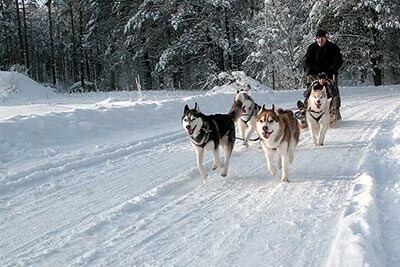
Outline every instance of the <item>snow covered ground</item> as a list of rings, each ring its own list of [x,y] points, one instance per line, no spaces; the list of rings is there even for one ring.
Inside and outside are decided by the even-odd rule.
[[[227,112],[235,95],[227,93],[181,92],[144,92],[141,102],[128,92],[75,95],[58,95],[44,90],[38,95],[32,94],[32,85],[20,83],[17,92],[10,92],[11,85],[6,80],[7,73],[0,73],[0,147],[0,266],[400,266],[400,86],[364,87],[341,87],[343,121],[327,132],[325,147],[313,147],[308,130],[302,131],[294,162],[289,171],[291,183],[282,184],[268,173],[262,150],[254,142],[248,149],[236,143],[227,178],[219,177],[219,170],[209,172],[210,177],[203,181],[195,165],[195,154],[180,122],[184,105],[198,103],[205,113]],[[301,96],[301,90],[280,92],[262,91],[252,94],[257,103],[291,108]],[[212,156],[208,152],[205,162],[210,170]]]

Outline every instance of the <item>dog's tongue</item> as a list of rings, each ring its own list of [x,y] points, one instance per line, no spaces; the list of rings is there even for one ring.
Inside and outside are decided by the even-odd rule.
[[[194,129],[190,129],[192,130],[188,130],[188,135],[193,135],[194,131]]]
[[[264,132],[263,134],[266,139],[268,139],[270,137],[271,133],[272,132]]]
[[[316,103],[318,109],[320,109],[321,105],[321,103],[319,102]]]

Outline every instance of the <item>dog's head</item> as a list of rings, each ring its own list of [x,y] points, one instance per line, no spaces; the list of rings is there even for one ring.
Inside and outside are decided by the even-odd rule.
[[[324,86],[322,90],[312,90],[308,101],[308,106],[314,110],[320,110],[324,109],[327,105],[328,101],[326,90],[326,86],[325,88]]]
[[[197,134],[201,129],[203,125],[203,115],[200,111],[199,107],[197,103],[195,103],[195,107],[191,110],[188,105],[185,105],[183,114],[182,119],[182,126],[189,136],[196,136]]]
[[[265,140],[270,138],[274,136],[279,132],[281,125],[281,120],[279,116],[275,111],[275,107],[276,106],[272,105],[272,109],[266,109],[264,104],[256,116],[256,130],[260,138]]]
[[[246,91],[237,91],[236,97],[235,98],[235,102],[240,103],[241,103],[241,111],[242,115],[247,115],[251,114],[255,106],[254,100],[251,97]]]

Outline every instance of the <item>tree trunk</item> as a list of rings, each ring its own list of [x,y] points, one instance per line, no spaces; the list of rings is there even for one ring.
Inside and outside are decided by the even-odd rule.
[[[382,85],[382,71],[380,67],[379,66],[380,60],[381,62],[381,57],[376,57],[371,59],[373,71],[373,76],[374,84],[375,86],[379,86]]]
[[[70,1],[68,2],[70,14],[70,19],[72,34],[72,58],[72,63],[71,70],[72,78],[72,82],[75,82],[76,80],[76,46],[77,48],[76,42],[75,25],[74,20],[73,1]]]
[[[228,41],[228,50],[225,50],[226,56],[227,57],[225,69],[228,70],[232,70],[232,48],[231,31],[229,21],[227,8],[224,8],[224,12],[223,12],[225,24],[225,30],[226,38]]]
[[[50,66],[51,70],[52,80],[53,85],[57,84],[56,83],[56,76],[55,61],[54,42],[53,31],[52,12],[51,13],[52,5],[52,0],[48,0],[47,4],[48,8],[49,23],[50,41],[51,56],[50,61]]]
[[[373,28],[372,31],[373,44],[372,49],[372,55],[371,60],[373,72],[373,76],[374,84],[375,86],[379,86],[382,85],[382,71],[380,66],[382,59],[382,57],[380,51],[381,47],[380,49],[379,43],[380,39],[379,32],[378,30]],[[372,18],[374,22],[378,22],[378,16],[376,12],[372,10]]]
[[[21,65],[24,60],[24,52],[23,41],[21,25],[21,20],[20,15],[19,4],[18,0],[15,0],[16,9],[17,21],[17,26],[19,45],[19,50],[20,48],[19,55],[20,56],[19,63],[20,61]]]
[[[31,76],[30,64],[29,53],[28,37],[27,32],[28,32],[27,25],[26,15],[25,0],[22,0],[23,14],[24,28],[24,32],[25,50],[25,63],[28,73],[29,76]]]
[[[83,6],[81,2],[79,9],[79,46],[80,56],[80,78],[82,89],[82,91],[85,91],[84,74],[84,58],[83,39]]]

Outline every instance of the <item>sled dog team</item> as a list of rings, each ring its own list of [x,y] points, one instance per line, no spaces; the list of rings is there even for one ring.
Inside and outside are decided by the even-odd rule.
[[[238,91],[233,102],[231,109],[227,114],[218,114],[206,115],[200,111],[199,105],[196,102],[193,110],[185,104],[182,120],[182,124],[192,144],[196,154],[198,170],[203,177],[207,178],[207,173],[203,163],[204,154],[205,150],[211,150],[214,155],[214,161],[212,165],[212,171],[218,167],[222,168],[221,176],[226,176],[228,172],[229,162],[234,146],[236,137],[235,128],[235,123],[237,123],[243,141],[243,145],[247,146],[251,135],[256,131],[267,162],[267,166],[270,173],[275,176],[277,173],[277,169],[274,165],[274,154],[279,155],[277,168],[282,169],[281,183],[289,181],[288,168],[289,164],[293,162],[294,158],[294,150],[298,143],[300,134],[299,122],[293,115],[291,110],[276,109],[273,103],[270,110],[264,105],[261,107],[256,104],[247,91]],[[313,90],[309,98],[306,113],[306,119],[313,141],[316,146],[323,146],[326,132],[329,126],[329,102],[325,88],[324,90]],[[224,162],[219,159],[219,147],[223,148]]]

